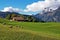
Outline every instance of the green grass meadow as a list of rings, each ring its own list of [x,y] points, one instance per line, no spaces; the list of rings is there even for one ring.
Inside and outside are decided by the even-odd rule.
[[[60,23],[54,22],[48,22],[44,23],[38,22],[21,22],[11,21],[4,19],[0,19],[0,40],[60,40]],[[12,26],[12,28],[9,27]],[[4,25],[4,23],[5,23],[5,24]],[[18,26],[18,27],[17,28],[17,26]]]

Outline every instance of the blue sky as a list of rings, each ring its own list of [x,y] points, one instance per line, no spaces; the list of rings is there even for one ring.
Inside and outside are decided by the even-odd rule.
[[[51,8],[55,10],[60,4],[60,0],[0,0],[0,10],[6,11],[16,11],[20,9],[21,10],[20,13],[25,14],[34,14],[38,13],[42,10],[47,7]],[[7,7],[7,8],[6,9],[6,7]],[[5,9],[4,10],[4,8],[5,8]],[[17,9],[16,10],[16,8],[17,8]],[[14,10],[12,10],[12,9],[13,9]]]
[[[26,6],[35,2],[41,1],[43,0],[0,0],[0,10],[2,10],[6,7],[10,7],[9,6],[17,8],[22,9],[22,10],[26,8]],[[34,13],[32,12],[26,12],[29,13]],[[23,11],[22,13],[24,13]]]
[[[33,4],[31,3],[36,2],[40,0],[0,0],[0,6],[1,4],[0,9],[3,9],[5,7],[9,7],[10,6],[18,8],[23,9],[27,6],[25,5]]]

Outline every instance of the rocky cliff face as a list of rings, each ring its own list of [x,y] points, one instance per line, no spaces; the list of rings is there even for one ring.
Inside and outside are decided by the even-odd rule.
[[[35,18],[39,21],[51,22],[60,22],[60,6],[58,9],[50,11],[52,10],[49,11],[43,12],[41,13],[43,14],[39,14],[35,15]]]

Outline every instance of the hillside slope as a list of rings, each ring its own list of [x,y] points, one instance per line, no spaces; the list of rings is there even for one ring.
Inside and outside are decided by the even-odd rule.
[[[60,39],[56,38],[51,36],[52,37],[48,36],[44,35],[45,34],[42,35],[39,33],[33,31],[27,30],[25,30],[20,28],[12,27],[14,28],[9,28],[9,25],[4,25],[0,24],[0,40],[60,40]]]
[[[5,40],[5,39],[9,40],[7,39],[11,40],[15,39],[13,40],[17,39],[15,40],[21,40],[19,39],[24,40],[60,40],[60,23],[56,23],[52,22],[48,23],[42,23],[28,22],[21,22],[11,21],[4,19],[0,19],[0,24],[1,22],[0,27],[0,33],[1,31],[0,35],[0,39],[4,39]],[[12,26],[12,27],[11,28],[11,26]]]

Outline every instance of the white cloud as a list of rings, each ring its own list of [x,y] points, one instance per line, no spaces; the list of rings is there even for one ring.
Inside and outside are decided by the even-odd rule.
[[[58,8],[59,5],[60,7],[60,0],[47,0],[43,1],[39,1],[26,6],[26,9],[23,11],[27,12],[32,11],[32,12],[41,11],[45,8],[48,7],[54,10]]]
[[[20,9],[18,8],[8,7],[6,7],[2,10],[0,11],[7,12],[20,12]]]

